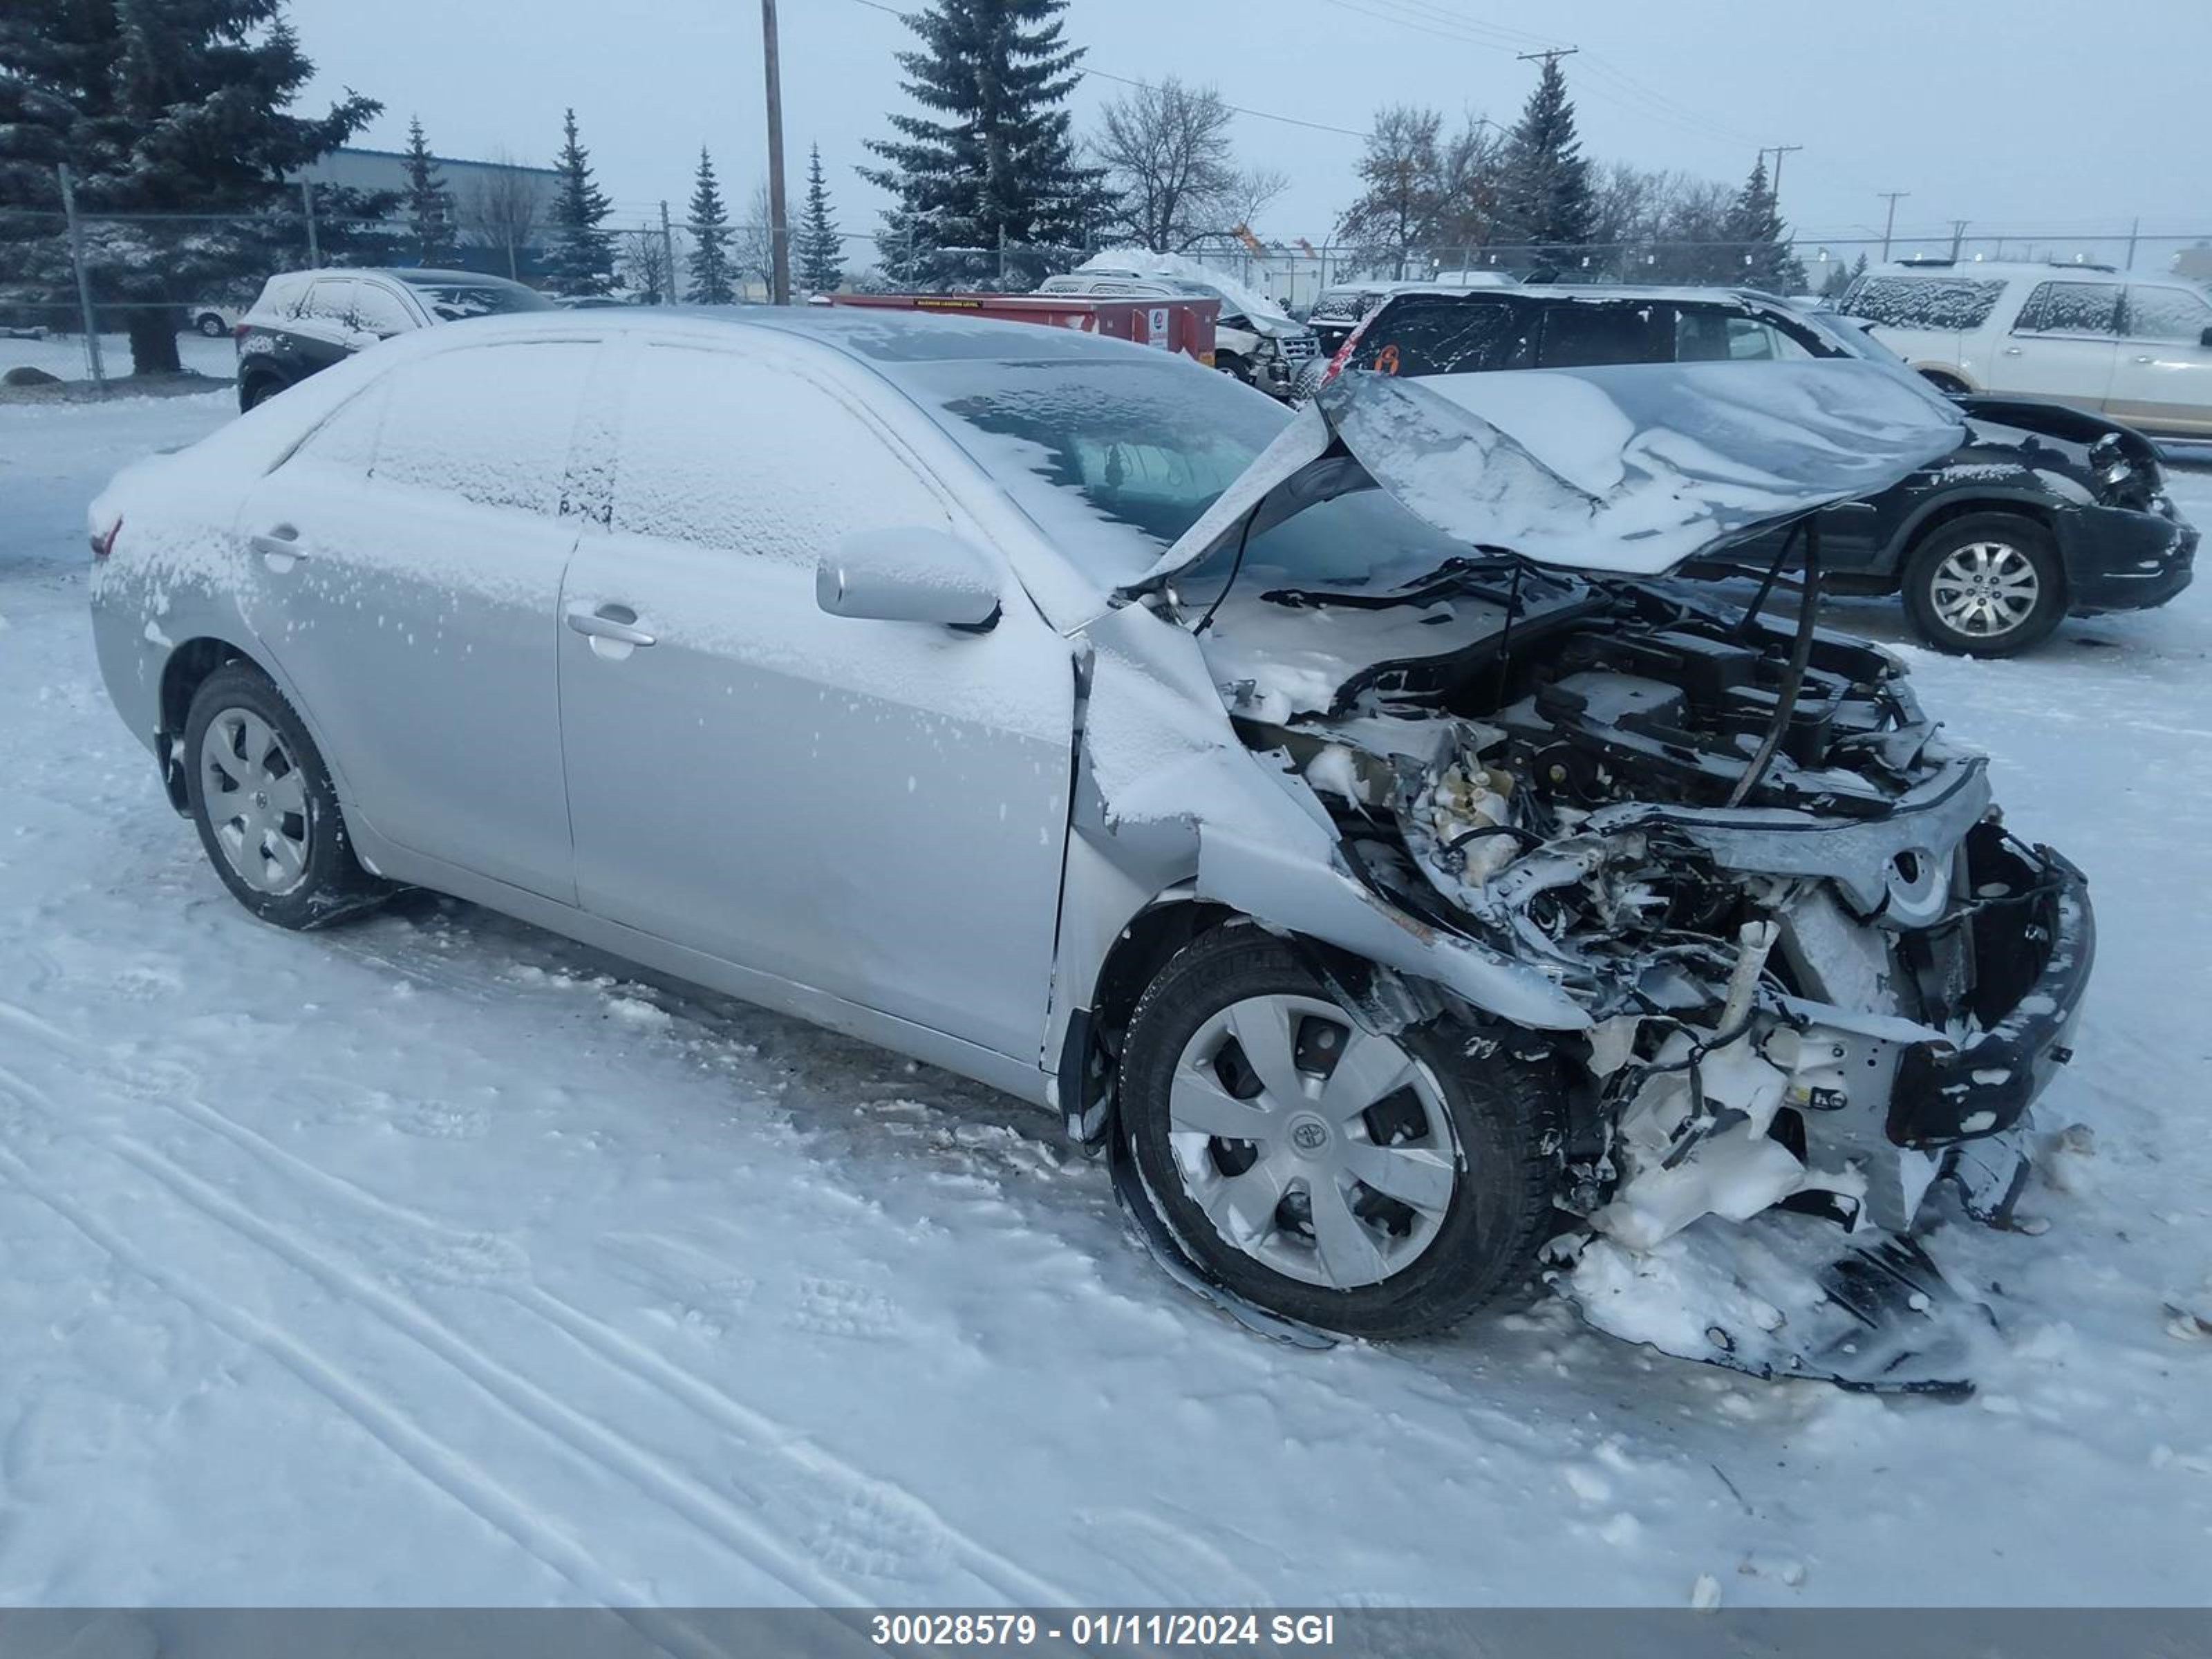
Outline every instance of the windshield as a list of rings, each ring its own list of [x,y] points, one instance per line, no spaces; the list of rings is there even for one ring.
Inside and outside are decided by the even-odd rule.
[[[454,321],[483,316],[556,309],[552,301],[522,284],[495,281],[477,283],[409,281],[410,287],[438,321]]]
[[[1277,435],[1291,417],[1280,404],[1224,376],[1165,358],[1153,362],[932,362],[901,368],[899,380],[1088,576],[1106,586],[1136,581]],[[1246,574],[1272,585],[1385,588],[1413,579],[1468,551],[1370,488],[1312,506],[1254,538],[1246,551]],[[1231,556],[1222,552],[1192,568],[1181,584],[1197,592]]]

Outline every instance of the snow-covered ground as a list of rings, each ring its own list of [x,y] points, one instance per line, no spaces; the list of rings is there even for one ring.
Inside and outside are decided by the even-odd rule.
[[[0,411],[0,1603],[1006,1601],[1685,1603],[1706,1573],[1732,1603],[2202,1603],[2212,1599],[2212,1344],[2167,1304],[2212,1310],[2212,958],[2202,935],[2212,875],[2212,588],[2153,615],[2073,623],[2027,661],[1967,664],[1911,648],[1928,702],[1990,750],[2013,825],[2063,847],[2092,875],[2103,935],[2090,1015],[2043,1112],[2052,1131],[2079,1122],[2029,1206],[2051,1224],[2039,1237],[1963,1232],[1936,1243],[2002,1310],[2007,1336],[1972,1402],[1890,1401],[1736,1378],[1591,1335],[1555,1304],[1426,1344],[1308,1353],[1267,1345],[1170,1285],[1123,1237],[1103,1170],[1066,1151],[1053,1122],[981,1091],[805,1026],[636,978],[618,964],[489,914],[420,896],[350,930],[297,937],[256,925],[225,896],[99,686],[87,636],[82,504],[116,465],[226,420],[224,395]],[[1844,614],[1885,640],[1904,637],[1893,606],[1867,601]],[[2179,481],[2195,516],[2212,520],[2212,472]]]
[[[0,373],[19,366],[33,367],[66,380],[89,379],[90,369],[82,337],[73,335],[55,335],[41,340],[0,337]],[[177,337],[180,363],[185,371],[225,380],[235,378],[237,346],[228,335],[211,339],[192,331],[181,331]],[[100,335],[104,371],[111,380],[129,375],[131,362],[128,337],[118,332]]]

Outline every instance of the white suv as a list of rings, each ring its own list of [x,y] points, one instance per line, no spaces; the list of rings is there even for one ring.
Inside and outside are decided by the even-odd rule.
[[[2103,266],[1923,262],[1882,266],[1857,279],[1838,307],[1945,390],[2016,396],[2072,404],[2164,436],[2212,438],[2212,289],[2175,277],[2136,276]]]

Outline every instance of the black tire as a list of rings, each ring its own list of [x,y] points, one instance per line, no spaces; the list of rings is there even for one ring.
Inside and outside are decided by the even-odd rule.
[[[273,374],[258,374],[242,380],[240,384],[240,406],[242,412],[249,411],[261,405],[285,388],[286,382]]]
[[[1902,583],[1903,603],[1917,632],[1931,646],[1948,653],[1990,658],[2009,656],[2030,649],[2049,637],[2067,614],[2068,599],[2063,564],[2050,530],[2034,520],[2008,511],[1974,513],[1939,525],[1919,540],[1906,560]],[[1999,632],[1978,632],[1955,625],[1941,613],[1937,592],[1947,559],[1978,544],[2002,549],[2022,560],[2033,574],[2035,590],[2033,605],[2019,623]]]
[[[1924,379],[1946,395],[1966,395],[1971,392],[1971,387],[1963,380],[1953,374],[1939,370],[1923,369],[1919,371]]]
[[[1218,353],[1214,365],[1218,371],[1225,374],[1248,386],[1255,383],[1244,359],[1235,353]]]
[[[248,662],[233,661],[210,674],[192,696],[183,736],[187,802],[204,850],[221,880],[245,908],[272,925],[298,931],[319,927],[359,913],[381,901],[390,889],[361,867],[352,848],[327,769],[303,722],[268,678]],[[281,744],[286,773],[297,770],[305,811],[287,816],[299,821],[305,853],[297,879],[275,892],[256,885],[241,875],[218,836],[219,798],[210,794],[219,785],[203,754],[210,726],[239,713],[257,718]]]
[[[1280,995],[1335,1001],[1303,956],[1289,945],[1255,926],[1231,924],[1210,932],[1173,957],[1140,999],[1121,1054],[1118,1133],[1141,1179],[1141,1200],[1206,1277],[1268,1312],[1319,1328],[1371,1340],[1406,1338],[1447,1329],[1503,1293],[1525,1286],[1550,1224],[1557,1164],[1545,1144],[1561,1106],[1557,1079],[1549,1066],[1522,1060],[1447,1019],[1397,1033],[1397,1041],[1433,1078],[1457,1144],[1460,1167],[1449,1205],[1427,1247],[1389,1278],[1350,1290],[1311,1284],[1277,1271],[1222,1236],[1187,1188],[1170,1142],[1169,1099],[1175,1071],[1190,1042],[1221,1011],[1249,998]]]
[[[196,328],[200,334],[210,338],[221,338],[228,331],[222,317],[212,312],[202,315],[196,320]]]

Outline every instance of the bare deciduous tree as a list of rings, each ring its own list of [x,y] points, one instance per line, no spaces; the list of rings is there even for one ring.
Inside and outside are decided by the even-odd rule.
[[[747,286],[757,280],[764,290],[773,289],[773,254],[770,204],[767,183],[763,179],[754,185],[743,221],[731,227],[730,265]]]
[[[1417,250],[1426,249],[1431,240],[1442,201],[1441,115],[1435,109],[1395,104],[1377,110],[1357,171],[1364,190],[1337,224],[1336,239],[1352,244],[1367,267],[1398,278],[1406,277]]]
[[[1139,85],[1106,107],[1102,130],[1091,140],[1091,158],[1105,170],[1113,200],[1105,227],[1155,252],[1183,252],[1206,241],[1229,237],[1250,222],[1288,185],[1285,176],[1273,170],[1238,168],[1230,133],[1233,114],[1212,88],[1191,88],[1172,75],[1156,84]]]
[[[545,202],[541,179],[518,164],[508,154],[501,150],[493,155],[490,172],[473,182],[464,205],[464,228],[469,239],[478,246],[502,252],[510,278],[520,278],[520,252],[528,246],[544,212]]]
[[[621,234],[618,270],[621,279],[641,295],[643,303],[655,306],[672,301],[668,241],[658,227],[643,226],[634,231]]]

